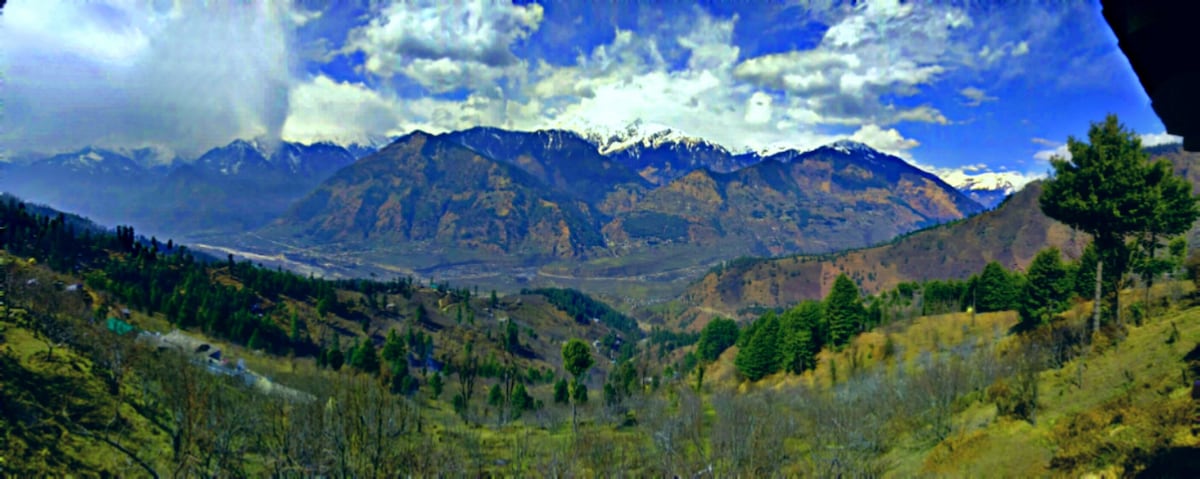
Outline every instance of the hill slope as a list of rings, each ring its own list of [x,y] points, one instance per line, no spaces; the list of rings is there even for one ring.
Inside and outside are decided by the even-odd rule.
[[[599,154],[593,145],[574,133],[560,130],[541,130],[533,132],[519,132],[483,127],[476,128],[446,134],[444,139],[462,144],[486,157],[517,166],[557,192],[576,198],[598,207],[608,215],[619,211],[632,199],[641,196],[649,184],[634,172],[622,165]]]
[[[773,255],[796,252],[819,253],[874,244],[915,229],[968,216],[981,211],[982,207],[940,180],[896,158],[874,151],[860,144],[841,143],[802,153],[793,151],[777,154],[755,165],[725,175],[698,169],[652,192],[629,214],[605,226],[605,231],[610,240],[638,245],[676,241],[697,245],[720,245],[726,255],[748,254]]]
[[[1049,246],[1059,247],[1068,257],[1076,257],[1090,239],[1043,214],[1038,204],[1041,182],[1034,182],[1010,197],[995,209],[966,219],[905,235],[883,245],[822,256],[798,256],[770,259],[747,259],[731,262],[710,272],[690,287],[683,300],[694,307],[687,317],[710,316],[714,310],[734,317],[747,307],[758,306],[772,308],[790,305],[805,299],[823,299],[838,274],[847,273],[868,293],[890,288],[903,281],[955,278],[960,280],[980,271],[988,261],[998,261],[1008,268],[1025,268],[1039,250]],[[1184,153],[1176,147],[1153,151],[1159,156],[1170,160],[1177,171],[1200,189],[1200,154]],[[1194,227],[1189,236],[1194,243],[1200,230]]]
[[[442,264],[462,263],[506,254],[520,259],[574,257],[603,244],[591,209],[586,204],[548,190],[532,175],[511,164],[492,160],[447,138],[418,132],[405,137],[382,150],[340,171],[291,208],[287,214],[264,230],[262,234],[312,243],[366,245],[376,252],[401,243],[407,254],[443,255]]]

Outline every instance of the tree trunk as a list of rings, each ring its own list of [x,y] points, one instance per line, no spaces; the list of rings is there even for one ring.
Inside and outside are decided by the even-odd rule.
[[[1095,288],[1093,310],[1093,332],[1098,333],[1100,322],[1101,308],[1102,296],[1101,298],[1102,288],[1102,277],[1103,261],[1102,257],[1097,259],[1095,282]]]

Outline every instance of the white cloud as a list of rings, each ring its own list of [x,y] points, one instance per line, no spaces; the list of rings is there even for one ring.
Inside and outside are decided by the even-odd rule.
[[[404,75],[416,81],[434,93],[442,93],[462,88],[468,88],[474,90],[485,89],[496,84],[497,79],[505,74],[504,69],[494,68],[481,63],[465,61],[456,61],[445,58],[440,58],[435,60],[419,59],[414,60],[401,70]]]
[[[772,98],[767,94],[760,92],[755,92],[748,101],[746,107],[746,112],[744,118],[747,123],[755,125],[764,124],[771,120],[772,110]]]
[[[862,125],[867,124],[888,124],[907,121],[949,124],[945,116],[930,104],[907,110],[898,108],[885,98],[917,95],[924,86],[935,83],[947,72],[945,51],[952,47],[951,34],[971,24],[971,19],[959,9],[912,4],[901,5],[894,2],[863,3],[832,24],[817,47],[809,50],[767,54],[747,59],[737,65],[733,73],[736,79],[773,90],[792,99],[804,98],[805,108],[818,114],[817,123]]]
[[[870,124],[863,126],[850,135],[849,139],[866,144],[877,150],[897,156],[911,162],[912,158],[908,151],[920,145],[917,140],[903,137],[896,129],[883,129],[876,125]]]
[[[940,111],[928,105],[921,106],[904,110],[896,110],[894,114],[890,116],[888,123],[894,123],[906,121],[913,121],[927,123],[932,123],[942,125],[946,125],[951,123]]]
[[[361,52],[365,55],[364,70],[383,78],[389,78],[396,74],[404,74],[437,93],[464,87],[477,87],[495,78],[524,69],[522,62],[510,51],[514,44],[526,38],[538,29],[543,17],[543,9],[538,3],[523,6],[478,0],[453,5],[442,2],[424,0],[416,2],[393,2],[381,8],[370,22],[349,32],[344,53]]]
[[[363,85],[344,82],[336,82],[322,75],[295,86],[290,93],[291,102],[289,114],[282,130],[283,140],[310,143],[326,140],[341,143],[365,143],[372,138],[404,133],[402,111],[394,99],[385,97]]]
[[[8,148],[45,150],[68,149],[85,145],[126,146],[159,145],[192,154],[239,137],[277,137],[286,115],[291,68],[292,16],[286,5],[237,3],[203,6],[185,2],[175,4],[132,2],[112,5],[95,2],[12,2],[0,17],[0,44],[4,45],[5,84],[0,94],[5,110],[0,128],[0,139]]]
[[[1146,134],[1140,135],[1143,147],[1149,147],[1175,143],[1182,143],[1183,139],[1184,138],[1163,132],[1162,133]]]
[[[1012,56],[1022,56],[1028,54],[1030,50],[1028,41],[1021,41],[1014,47],[1011,53]]]
[[[985,102],[994,101],[998,99],[993,96],[989,96],[984,90],[974,87],[966,87],[958,91],[960,94],[968,100],[964,104],[970,107],[976,107]]]
[[[1033,156],[1037,160],[1047,164],[1052,157],[1060,157],[1066,159],[1070,159],[1071,155],[1067,148],[1067,144],[1062,144],[1054,148],[1037,151]]]

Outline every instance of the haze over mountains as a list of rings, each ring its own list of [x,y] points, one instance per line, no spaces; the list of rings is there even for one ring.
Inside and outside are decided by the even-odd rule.
[[[0,187],[17,195],[112,224],[130,224],[147,233],[196,240],[202,244],[320,266],[317,270],[348,275],[397,272],[453,278],[494,278],[512,288],[538,277],[554,282],[590,278],[675,281],[693,278],[713,264],[742,255],[770,256],[797,253],[821,253],[876,244],[906,232],[980,213],[1012,191],[1012,184],[967,182],[963,191],[901,159],[847,140],[804,152],[793,150],[733,153],[719,145],[667,129],[631,129],[623,135],[587,136],[564,130],[522,132],[480,127],[437,135],[416,131],[375,152],[383,140],[346,147],[329,143],[268,145],[242,139],[209,151],[194,160],[165,161],[157,150],[118,152],[95,148],[7,165]]]

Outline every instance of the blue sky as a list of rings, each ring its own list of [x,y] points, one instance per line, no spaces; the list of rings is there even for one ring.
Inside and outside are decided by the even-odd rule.
[[[135,2],[11,0],[0,18],[0,92],[5,110],[0,138],[9,150],[63,150],[89,144],[120,147],[155,146],[191,155],[240,137],[349,142],[423,129],[438,132],[485,124],[523,130],[558,128],[608,133],[638,121],[650,128],[670,128],[719,143],[734,151],[786,147],[805,149],[845,137],[858,140],[943,174],[1003,172],[1018,178],[1046,173],[1048,155],[1061,150],[1068,135],[1082,136],[1090,123],[1111,112],[1153,144],[1168,139],[1094,1],[953,6],[947,3],[835,2],[558,2],[550,4],[453,1]]]

